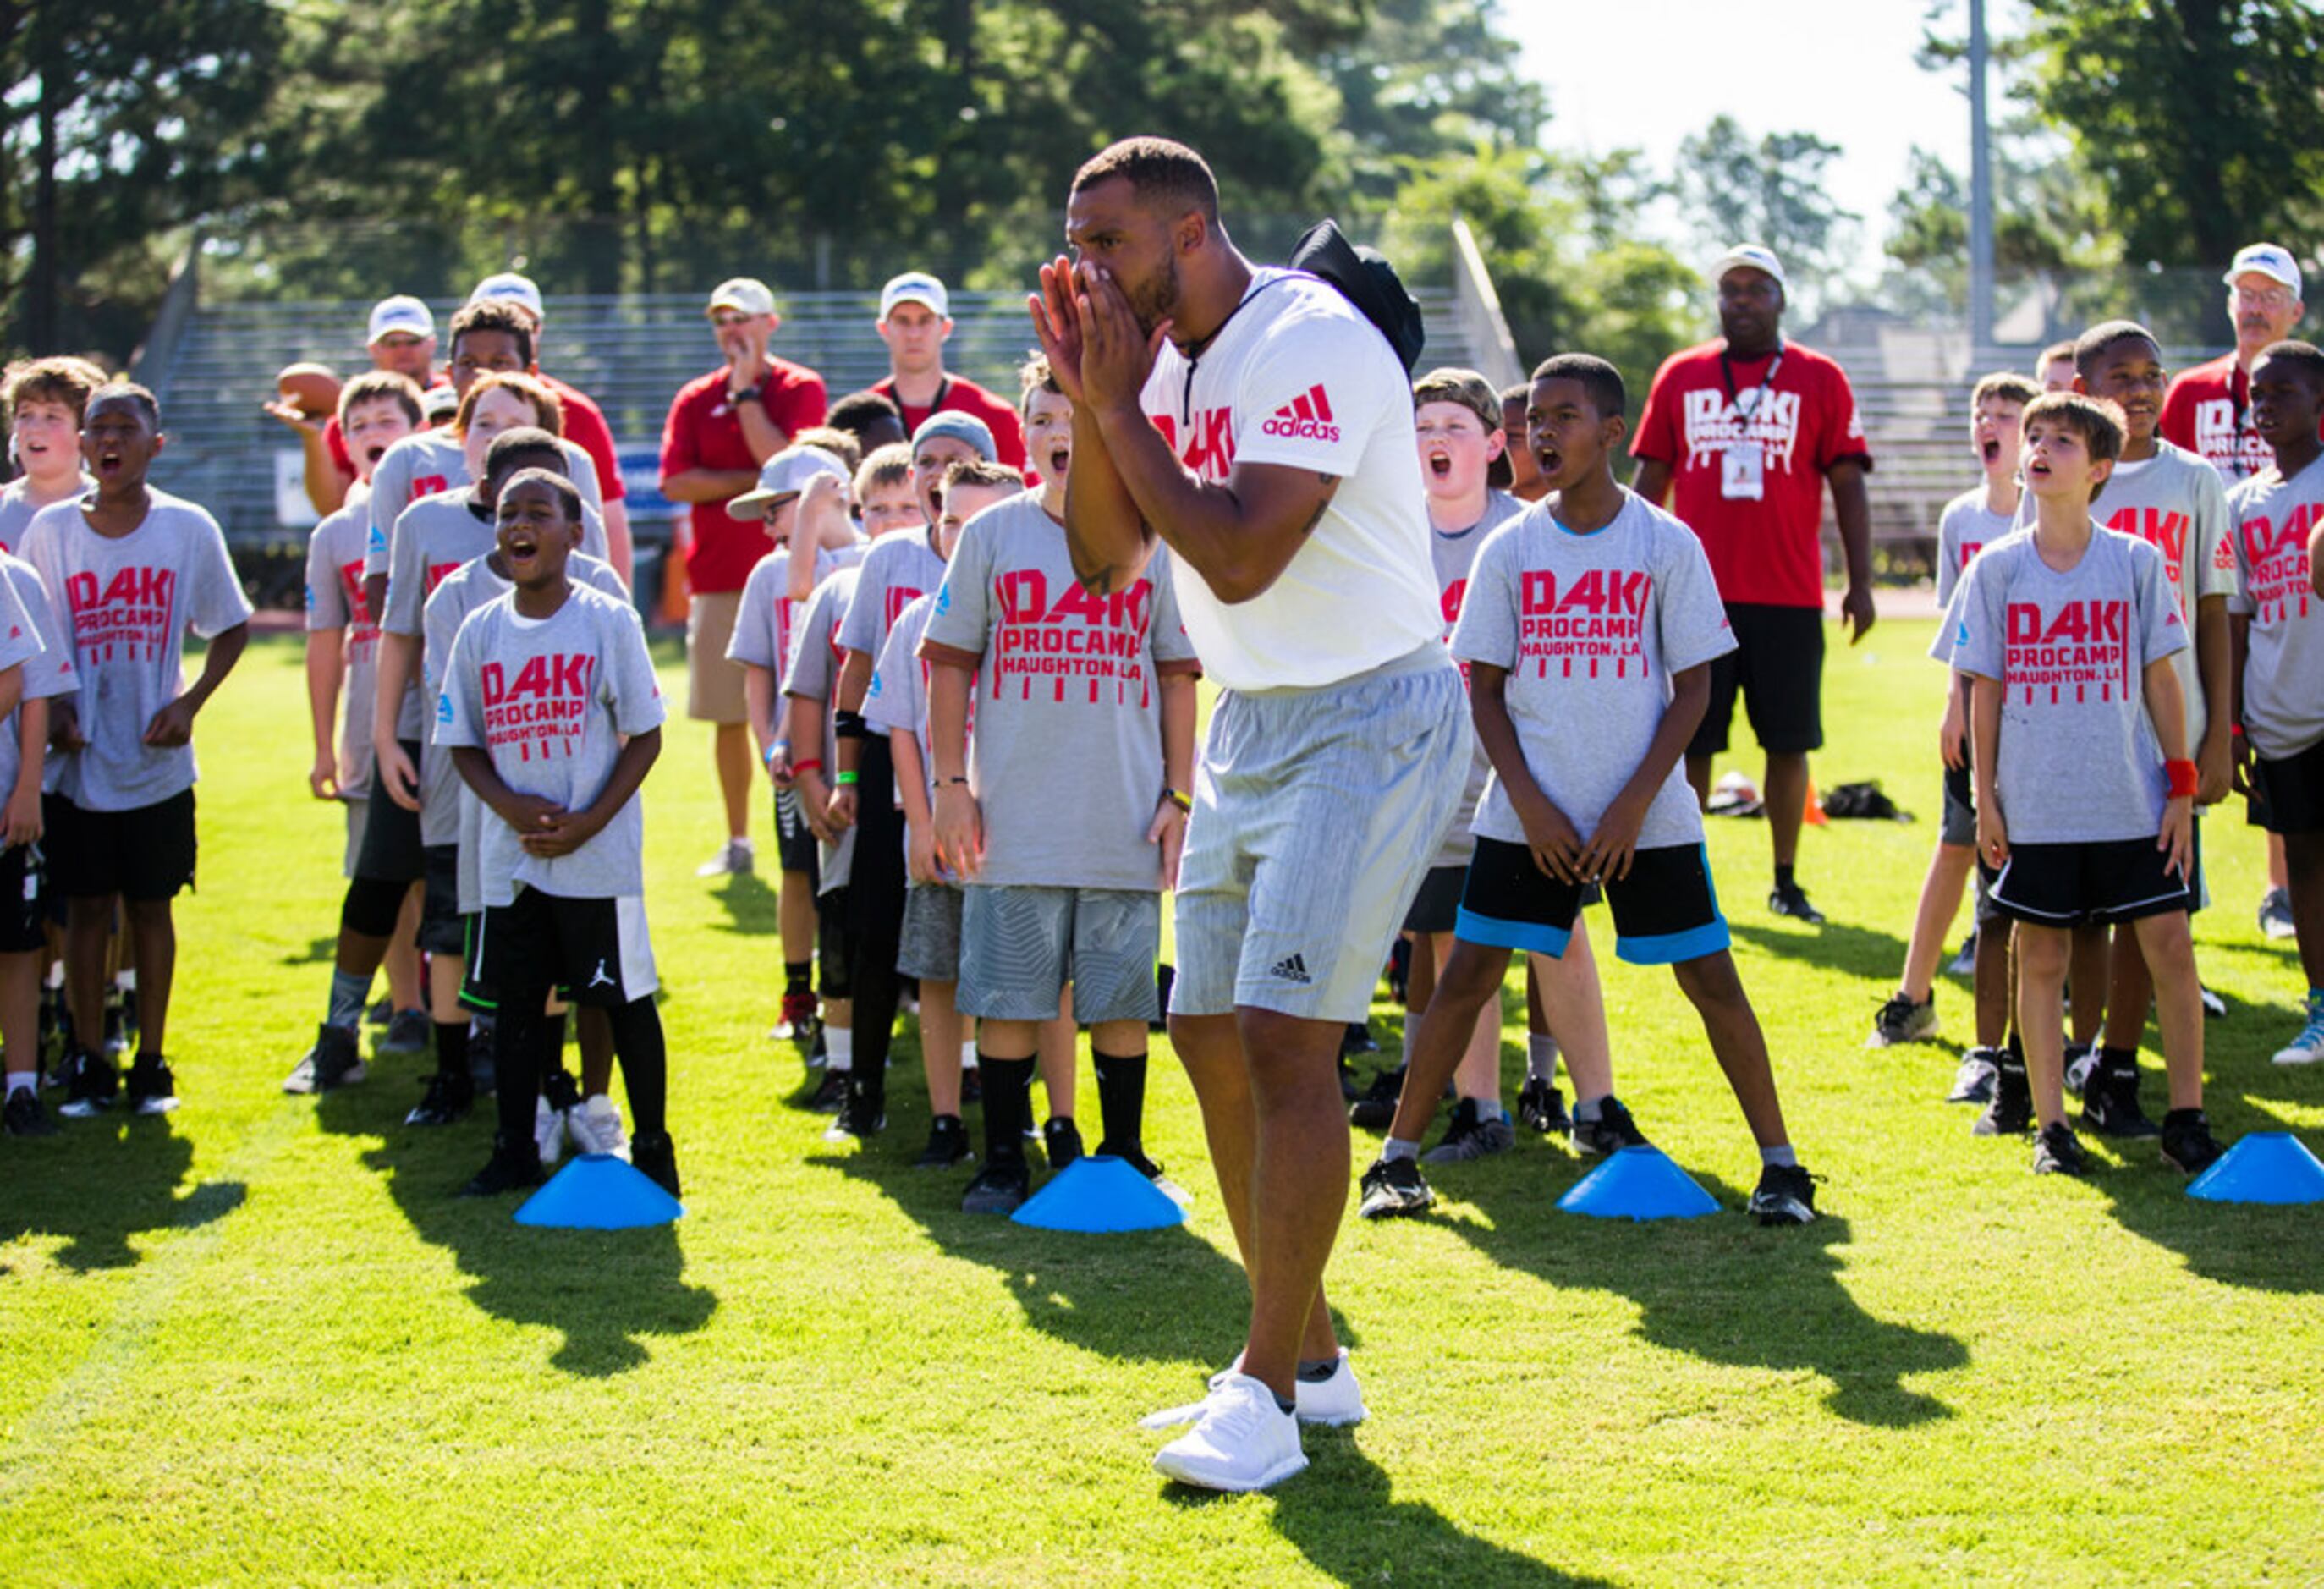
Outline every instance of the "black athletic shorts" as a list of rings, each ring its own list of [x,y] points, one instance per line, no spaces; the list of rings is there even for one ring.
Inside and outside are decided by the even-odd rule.
[[[2166,858],[2151,837],[2098,843],[2014,844],[1992,889],[1993,905],[2002,916],[2034,926],[2063,928],[2085,924],[2123,922],[2191,907],[2190,884],[2166,870]]]
[[[44,870],[41,850],[34,845],[16,845],[0,852],[0,955],[39,951],[45,947],[47,917]]]
[[[1710,696],[1703,718],[1686,751],[1689,755],[1709,755],[1726,751],[1737,694],[1740,690],[1753,731],[1764,750],[1777,753],[1803,753],[1821,748],[1821,678],[1825,642],[1822,609],[1729,603],[1724,608],[1738,649],[1711,661]]]
[[[1462,864],[1432,867],[1424,877],[1405,918],[1402,931],[1431,934],[1454,931],[1469,869]]]
[[[561,897],[520,884],[512,905],[486,907],[470,935],[464,999],[487,1008],[521,999],[535,1005],[553,989],[575,1004],[616,1008],[658,991],[658,984],[641,897]]]
[[[402,807],[389,795],[383,772],[375,771],[372,781],[364,841],[356,860],[355,876],[372,880],[407,883],[422,881],[426,868],[419,812]],[[420,765],[423,748],[419,741],[399,741],[416,770]]]
[[[465,951],[466,936],[458,907],[457,878],[458,858],[456,845],[426,845],[422,855],[425,879],[422,916],[419,934],[419,947],[430,954],[458,956]]]
[[[1638,849],[1627,877],[1602,883],[1618,934],[1617,957],[1635,965],[1665,965],[1692,960],[1726,950],[1730,943],[1729,928],[1719,909],[1702,844]],[[1456,935],[1461,941],[1562,957],[1591,885],[1560,882],[1537,868],[1529,847],[1480,836],[1458,914]]]
[[[817,925],[817,991],[824,1000],[852,998],[852,968],[854,958],[853,932],[850,919],[849,886],[844,885],[816,896]]]
[[[2279,835],[2305,834],[2324,830],[2324,740],[2281,762],[2255,757],[2253,778],[2260,795],[2253,803],[2257,819],[2268,831]]]
[[[118,895],[130,901],[165,901],[194,884],[197,855],[195,793],[191,788],[147,807],[115,811],[87,810],[55,794],[43,797],[44,842],[51,887],[67,899]]]
[[[786,873],[804,873],[808,878],[811,892],[818,885],[820,872],[819,845],[807,823],[798,792],[795,788],[777,791],[773,803],[779,869]]]

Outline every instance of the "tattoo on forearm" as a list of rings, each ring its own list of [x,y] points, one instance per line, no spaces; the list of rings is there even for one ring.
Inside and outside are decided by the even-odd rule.
[[[1114,568],[1113,565],[1102,565],[1086,573],[1076,566],[1075,572],[1077,581],[1087,593],[1094,596],[1110,595]]]

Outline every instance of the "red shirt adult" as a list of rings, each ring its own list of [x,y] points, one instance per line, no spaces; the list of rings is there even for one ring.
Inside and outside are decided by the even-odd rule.
[[[563,436],[589,455],[595,468],[603,501],[609,503],[623,498],[626,493],[610,428],[600,407],[584,393],[543,372],[539,377],[560,400],[562,406]]]
[[[680,388],[668,416],[661,445],[660,471],[666,476],[696,468],[755,472],[760,466],[744,439],[740,420],[725,398],[729,370],[723,365]],[[687,587],[697,594],[739,592],[768,545],[763,524],[733,520],[722,502],[698,502],[690,506],[692,540],[687,561]],[[807,368],[770,356],[770,370],[761,383],[761,402],[768,420],[788,436],[824,421],[828,408],[825,383],[820,375]]]
[[[946,375],[934,403],[925,408],[908,407],[898,395],[893,376],[877,383],[870,389],[895,402],[902,413],[907,438],[916,434],[920,424],[936,411],[958,411],[981,420],[992,433],[998,462],[1022,470],[1028,461],[1019,417],[1014,408],[990,391],[964,377]]]
[[[1834,360],[1795,344],[1784,344],[1776,354],[1727,360],[1723,337],[1683,350],[1665,360],[1653,381],[1631,448],[1634,458],[1661,460],[1672,470],[1672,509],[1702,540],[1720,596],[1728,603],[1821,608],[1824,598],[1821,531],[1825,476],[1835,465],[1853,460],[1870,469],[1872,462],[1848,378]],[[1762,460],[1754,497],[1748,483],[1729,484],[1723,454],[1746,439],[1759,445]]]
[[[2157,424],[2163,439],[2202,457],[2231,485],[2273,465],[2273,456],[2252,423],[2246,372],[2237,367],[2234,350],[2181,372],[2168,387]]]

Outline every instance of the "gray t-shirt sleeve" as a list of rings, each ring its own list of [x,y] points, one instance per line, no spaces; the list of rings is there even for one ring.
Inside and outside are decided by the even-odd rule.
[[[411,514],[409,511],[400,516],[392,535],[385,609],[379,626],[383,633],[417,636],[424,633],[423,613],[426,597],[426,556]]]
[[[1515,521],[1493,531],[1477,552],[1451,642],[1452,654],[1461,661],[1508,670],[1514,668],[1518,655],[1517,612],[1511,575],[1518,549],[1517,534],[1523,521]]]
[[[1665,525],[1662,542],[1665,554],[1660,577],[1663,585],[1656,617],[1665,667],[1672,676],[1738,649],[1702,541],[1689,531],[1672,534]]]
[[[374,468],[365,510],[369,524],[363,570],[365,579],[389,574],[395,522],[410,500],[414,449],[401,441],[390,447]]]
[[[333,564],[329,544],[336,514],[322,521],[310,534],[306,568],[306,627],[309,632],[345,629],[352,620],[338,568]]]
[[[779,672],[784,660],[778,654],[778,605],[788,585],[788,557],[779,550],[760,559],[745,580],[726,654],[728,661]]]
[[[883,732],[919,733],[925,723],[926,705],[921,667],[916,653],[920,625],[909,621],[913,610],[908,607],[891,630],[881,651],[866,694],[863,715],[868,725]]]
[[[187,568],[191,588],[186,608],[188,624],[195,633],[206,641],[247,622],[255,611],[244,592],[219,526],[208,513],[197,510],[192,515],[194,525]]]
[[[2232,545],[2235,521],[2227,503],[2226,486],[2217,471],[2205,465],[2196,478],[2195,494],[2197,501],[2193,528],[2196,548],[2196,585],[2191,602],[2214,595],[2232,598],[2237,588],[2236,562]]]
[[[1988,548],[1969,567],[1956,595],[1951,614],[1954,629],[1951,666],[1959,671],[1997,681],[2004,678],[2007,571],[2018,550],[2015,548]]]
[[[443,747],[484,748],[479,655],[480,631],[474,620],[478,614],[472,613],[455,638],[438,692],[433,733],[434,744]]]
[[[2128,549],[2133,563],[2140,637],[2140,668],[2187,650],[2192,642],[2186,624],[2182,621],[2178,602],[2171,588],[2168,573],[2159,551],[2144,541],[2131,541]]]
[[[55,612],[36,568],[21,559],[10,556],[0,560],[40,643],[39,654],[26,662],[22,698],[42,699],[72,693],[78,687],[78,678],[55,617]]]
[[[861,567],[853,593],[838,624],[839,644],[844,649],[863,652],[877,659],[883,635],[883,616],[886,591],[896,559],[884,550],[883,544],[876,543]]]
[[[827,582],[812,594],[793,638],[790,656],[784,660],[782,693],[818,701],[829,700],[832,683],[831,633],[839,615],[843,592],[837,585]]]
[[[924,638],[930,642],[981,657],[987,650],[992,620],[991,581],[997,526],[1005,522],[1002,515],[981,514],[965,525],[936,596]]]
[[[1148,574],[1154,589],[1154,605],[1149,631],[1150,642],[1157,667],[1165,671],[1182,672],[1188,670],[1168,665],[1199,661],[1198,655],[1185,628],[1182,614],[1176,596],[1173,561],[1165,550],[1157,548],[1148,564]]]
[[[668,714],[641,623],[634,610],[626,605],[606,612],[606,637],[608,703],[614,726],[622,735],[636,735],[661,727]]]

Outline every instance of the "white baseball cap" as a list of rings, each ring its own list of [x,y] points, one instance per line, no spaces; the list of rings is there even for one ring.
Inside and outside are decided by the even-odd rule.
[[[542,298],[537,284],[526,276],[513,273],[502,273],[486,277],[476,285],[466,300],[469,304],[485,300],[498,300],[512,302],[528,310],[537,324],[545,319]]]
[[[395,295],[380,300],[370,311],[365,346],[376,345],[384,336],[401,333],[425,339],[435,337],[436,331],[432,312],[421,300],[409,295]]]
[[[771,456],[761,469],[757,487],[727,502],[726,513],[735,520],[754,521],[765,519],[774,507],[803,492],[807,484],[818,475],[828,474],[844,483],[851,478],[845,465],[836,455],[816,446],[802,444],[787,448]]]
[[[1782,263],[1774,252],[1764,245],[1754,244],[1739,244],[1729,247],[1715,263],[1711,274],[1714,283],[1736,268],[1748,268],[1758,271],[1773,278],[1780,288],[1788,292],[1788,284]]]
[[[949,318],[947,291],[942,282],[931,274],[915,272],[898,275],[885,284],[881,296],[880,319],[884,322],[898,305],[908,302],[921,303],[940,319]]]
[[[771,315],[777,310],[773,291],[764,282],[750,278],[733,278],[722,282],[710,296],[706,312],[714,314],[722,308],[733,309],[752,315]]]
[[[2237,252],[2222,281],[2232,287],[2240,274],[2260,273],[2290,289],[2297,299],[2302,292],[2301,273],[2296,260],[2287,249],[2274,244],[2262,243],[2246,245]]]

